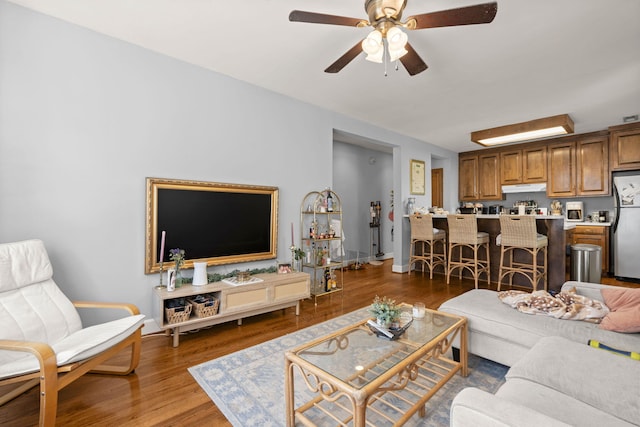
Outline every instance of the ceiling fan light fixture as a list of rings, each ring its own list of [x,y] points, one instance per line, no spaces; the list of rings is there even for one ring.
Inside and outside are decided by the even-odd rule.
[[[392,62],[397,60],[409,52],[403,47],[397,50],[393,50],[389,47],[389,57]]]
[[[566,134],[570,134],[574,132],[574,123],[568,114],[553,116],[484,130],[472,132],[471,137],[472,141],[484,146],[492,146],[514,142],[525,141]]]
[[[398,50],[403,49],[408,41],[408,37],[406,33],[404,33],[401,29],[396,26],[394,26],[388,29],[386,36],[390,49]]]
[[[363,51],[367,54],[366,59],[372,62],[381,63],[383,58],[384,51],[384,47],[382,39],[382,33],[377,30],[373,30],[362,42],[362,47]]]
[[[408,41],[408,36],[401,29],[396,26],[389,28],[386,34],[390,61],[395,61],[404,55],[408,53],[405,47]]]

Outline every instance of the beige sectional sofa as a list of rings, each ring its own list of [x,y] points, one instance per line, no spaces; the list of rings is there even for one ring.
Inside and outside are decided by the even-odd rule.
[[[439,310],[468,317],[468,352],[511,367],[505,377],[506,381],[494,395],[476,388],[466,388],[452,401],[450,423],[451,427],[515,426],[522,427],[545,426],[640,426],[640,361],[605,350],[587,346],[588,340],[596,340],[612,348],[640,353],[640,333],[621,333],[600,329],[597,324],[582,321],[560,320],[549,316],[524,314],[501,302],[495,291],[478,289],[470,291],[444,303]],[[566,282],[561,290],[576,289],[578,294],[602,301],[601,290],[612,287],[606,285],[576,282]]]
[[[466,388],[455,397],[451,406],[450,427],[484,427],[494,426],[541,427],[569,426],[592,427],[622,427],[637,426],[640,421],[640,361],[558,337],[546,337],[540,339],[530,351],[510,368],[506,375],[506,381],[494,395],[476,388]]]
[[[440,306],[439,310],[466,317],[468,321],[468,348],[471,353],[511,367],[519,360],[542,338],[548,336],[560,336],[586,345],[589,339],[596,340],[610,347],[623,350],[640,352],[640,334],[626,334],[600,329],[597,324],[582,321],[562,320],[547,316],[524,314],[510,307],[499,300],[495,291],[483,289],[475,289],[447,301]],[[582,282],[570,281],[563,285],[562,290],[575,288],[577,293],[592,299],[602,300],[601,289],[614,287],[606,285]]]

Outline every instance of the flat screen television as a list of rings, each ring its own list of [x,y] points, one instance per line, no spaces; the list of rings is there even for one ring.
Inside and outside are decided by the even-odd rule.
[[[205,262],[209,265],[218,265],[272,259],[276,258],[278,195],[278,188],[274,187],[156,178],[147,178],[147,194],[145,274],[159,272],[161,258],[165,269],[171,268],[170,249],[179,248],[185,251],[185,262],[182,268],[191,268],[194,262]],[[161,238],[163,230],[165,234],[164,252],[161,257]]]

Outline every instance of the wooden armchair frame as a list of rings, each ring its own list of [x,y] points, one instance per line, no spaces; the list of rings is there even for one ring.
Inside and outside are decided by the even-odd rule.
[[[132,373],[138,365],[140,358],[142,325],[126,338],[99,354],[87,359],[70,363],[62,366],[57,366],[56,355],[51,347],[47,343],[10,340],[0,340],[0,350],[6,350],[32,353],[38,360],[41,370],[12,377],[0,379],[0,386],[19,383],[21,384],[0,397],[0,407],[6,403],[39,384],[40,384],[40,405],[39,426],[55,426],[58,396],[59,391],[86,373],[125,375]],[[78,301],[72,304],[77,308],[123,309],[131,315],[139,315],[139,310],[134,304]],[[122,366],[102,364],[130,346],[131,352],[128,362]]]

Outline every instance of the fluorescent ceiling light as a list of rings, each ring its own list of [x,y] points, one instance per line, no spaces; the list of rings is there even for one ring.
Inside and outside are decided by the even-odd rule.
[[[479,131],[471,132],[471,139],[472,141],[485,146],[490,146],[528,140],[532,140],[547,137],[573,133],[574,131],[574,125],[572,119],[566,114],[533,120],[526,122],[498,127]]]

